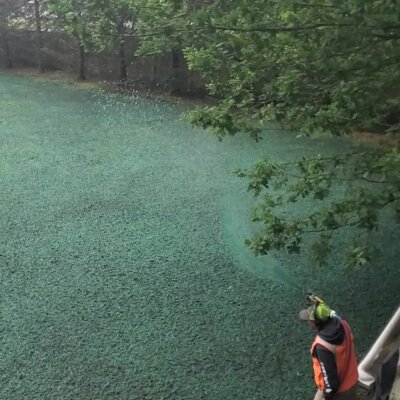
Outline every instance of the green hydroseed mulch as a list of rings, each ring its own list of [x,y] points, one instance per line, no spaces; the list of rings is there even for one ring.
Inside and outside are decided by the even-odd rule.
[[[360,353],[365,351],[399,301],[399,269],[396,263],[398,231],[390,225],[373,239],[381,242],[384,255],[370,267],[360,271],[345,271],[340,265],[321,270],[309,266],[305,257],[254,258],[243,246],[243,239],[252,231],[247,215],[253,199],[245,191],[246,183],[233,176],[234,169],[251,165],[266,153],[276,159],[291,159],[329,149],[340,150],[345,144],[336,141],[296,139],[294,135],[270,131],[260,145],[245,136],[230,137],[220,143],[213,136],[187,125],[177,108],[166,103],[82,90],[62,84],[54,84],[0,76],[0,269],[1,273],[0,324],[0,400],[202,399],[218,400],[303,399],[312,397],[311,368],[308,351],[313,334],[296,319],[304,301],[300,288],[314,288],[347,316],[353,327]]]

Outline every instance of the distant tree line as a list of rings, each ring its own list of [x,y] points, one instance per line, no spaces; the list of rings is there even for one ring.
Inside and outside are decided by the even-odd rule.
[[[46,68],[43,56],[45,52],[44,33],[53,32],[63,32],[75,39],[78,57],[76,62],[78,67],[80,80],[85,80],[87,76],[86,56],[88,52],[97,53],[105,50],[112,53],[118,59],[119,69],[119,81],[126,81],[128,77],[128,59],[131,54],[127,54],[126,43],[127,39],[136,39],[138,43],[142,38],[138,33],[136,27],[142,11],[152,10],[141,0],[4,0],[0,0],[0,49],[2,50],[7,68],[13,68],[10,34],[14,32],[30,31],[35,33],[35,45],[36,63],[39,71],[44,72]],[[168,50],[171,54],[171,66],[173,70],[179,68],[183,57],[180,49],[172,48]]]
[[[133,34],[136,15],[136,11],[132,2],[123,0],[96,1],[82,0],[21,0],[18,4],[17,0],[0,0],[0,31],[3,51],[5,55],[7,67],[11,68],[13,64],[10,54],[10,47],[8,36],[10,29],[35,31],[37,61],[37,65],[40,72],[44,72],[44,67],[42,59],[43,51],[43,32],[65,32],[77,40],[79,55],[79,79],[86,80],[85,54],[89,51],[99,51],[105,48],[113,50],[120,61],[120,70],[119,75],[121,80],[127,80],[127,67],[124,34]]]

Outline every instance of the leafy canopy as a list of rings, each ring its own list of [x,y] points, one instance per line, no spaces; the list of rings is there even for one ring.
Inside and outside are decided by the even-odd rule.
[[[400,2],[380,0],[369,2],[362,0],[346,0],[339,2],[328,0],[219,0],[190,3],[182,1],[147,0],[148,7],[159,7],[158,12],[142,14],[138,31],[143,36],[142,53],[160,52],[178,44],[184,53],[190,68],[201,73],[211,94],[218,100],[216,105],[195,110],[190,118],[193,123],[215,132],[219,137],[244,131],[257,138],[267,122],[274,121],[289,129],[307,134],[326,132],[341,136],[354,130],[395,134],[399,131],[400,49]],[[385,150],[356,150],[326,158],[317,155],[288,164],[263,160],[252,169],[237,173],[249,179],[249,188],[260,200],[253,219],[263,225],[260,231],[246,242],[258,255],[277,250],[296,253],[306,249],[319,265],[326,264],[333,249],[332,239],[344,228],[350,229],[357,241],[339,244],[346,264],[353,266],[363,265],[370,260],[373,252],[367,241],[369,233],[379,228],[382,215],[390,208],[395,222],[399,223],[400,177],[400,149],[395,146]],[[290,205],[312,199],[313,208],[304,206],[304,214],[298,215]],[[336,190],[340,183],[348,189],[341,193]]]

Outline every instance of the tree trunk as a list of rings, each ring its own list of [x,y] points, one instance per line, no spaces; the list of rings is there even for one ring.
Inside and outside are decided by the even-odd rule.
[[[80,63],[79,70],[79,80],[83,80],[82,81],[86,80],[86,76],[85,59],[85,49],[83,44],[80,40],[79,43],[79,59]]]
[[[192,95],[194,92],[194,73],[191,69],[189,73],[190,74],[189,77],[189,90]]]
[[[9,45],[7,29],[2,29],[1,32],[3,39],[3,49],[5,57],[5,64],[6,68],[13,68],[13,64],[11,56],[11,53]]]
[[[179,52],[177,49],[173,48],[171,51],[171,67],[172,71],[171,76],[171,92],[172,94],[180,91],[179,69],[180,65],[180,61]]]
[[[173,72],[177,73],[176,72],[179,67],[180,63],[179,52],[177,49],[172,49],[171,52],[171,65]]]
[[[156,56],[153,56],[152,76],[151,77],[151,85],[154,87],[156,87],[158,82],[157,77],[157,60]]]
[[[119,79],[122,81],[127,81],[128,77],[126,59],[125,46],[125,42],[123,37],[120,37],[119,48],[120,68],[120,74]]]
[[[40,5],[39,0],[34,0],[35,17],[36,31],[36,43],[37,63],[40,74],[44,72],[44,69],[42,57],[43,42],[42,39],[41,21],[40,12]]]
[[[124,33],[124,17],[122,14],[118,22],[117,31],[120,36],[119,37],[119,52],[120,68],[119,77],[120,81],[126,81],[128,77],[127,68],[126,58],[125,45],[125,40],[123,35]]]

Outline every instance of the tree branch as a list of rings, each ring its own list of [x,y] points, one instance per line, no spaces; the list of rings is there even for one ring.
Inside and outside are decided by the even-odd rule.
[[[295,5],[298,5],[306,7],[310,7],[325,8],[330,8],[332,9],[337,7],[337,5],[318,4],[311,4],[302,2],[298,1],[300,2],[295,2]]]
[[[1,19],[2,18],[7,17],[16,12],[27,4],[28,4],[30,0],[26,0],[24,1],[13,9],[11,10],[6,11],[4,14],[0,14]]]
[[[337,24],[319,23],[321,24],[308,25],[292,27],[287,27],[283,26],[279,27],[263,27],[243,28],[233,27],[214,25],[209,26],[217,30],[229,31],[240,32],[268,32],[272,33],[287,32],[294,32],[312,30],[320,28],[327,28],[350,27],[358,27],[354,24]]]
[[[328,174],[320,174],[317,179],[323,179],[328,181],[351,182],[356,182],[365,181],[370,183],[385,184],[400,184],[400,181],[383,181],[370,179],[363,176],[362,175],[356,178],[335,177]],[[306,176],[302,176],[298,175],[288,172],[283,168],[277,166],[275,167],[279,169],[281,173],[292,178],[297,178],[295,179],[301,180],[306,179]]]
[[[381,39],[388,40],[398,40],[400,39],[400,35],[394,35],[386,34],[388,35],[380,34],[374,34],[373,36]]]

